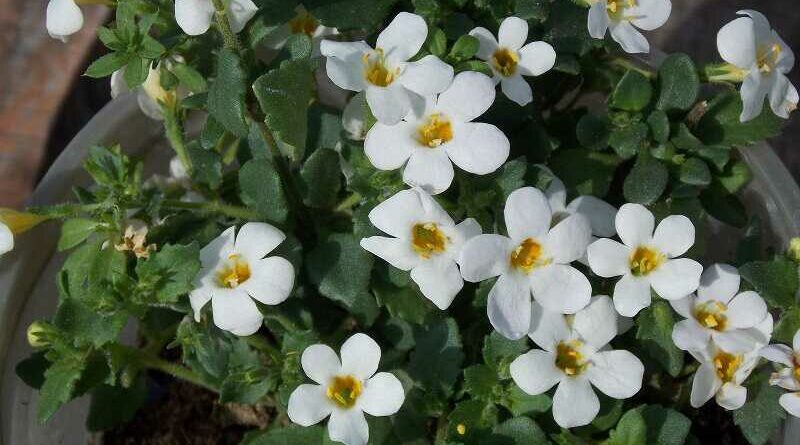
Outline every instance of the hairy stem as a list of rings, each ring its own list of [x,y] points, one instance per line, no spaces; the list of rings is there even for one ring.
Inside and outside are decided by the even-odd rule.
[[[122,352],[141,366],[148,369],[155,370],[168,374],[174,377],[207,389],[216,392],[216,388],[211,387],[205,382],[193,371],[183,366],[163,359],[154,354],[149,353],[143,350],[122,345],[118,345]]]
[[[254,210],[244,207],[227,204],[220,201],[196,202],[187,202],[176,200],[165,200],[162,204],[165,208],[180,209],[188,209],[220,214],[239,219],[248,220],[260,220],[259,215]]]
[[[174,104],[163,107],[165,117],[164,122],[167,139],[189,175],[192,173],[193,167],[191,159],[188,154],[183,137],[183,126],[176,109],[178,105]]]
[[[235,52],[239,53],[239,44],[237,36],[233,32],[230,26],[230,23],[227,17],[227,12],[222,0],[212,0],[215,10],[215,19],[217,27],[223,39],[225,47]]]

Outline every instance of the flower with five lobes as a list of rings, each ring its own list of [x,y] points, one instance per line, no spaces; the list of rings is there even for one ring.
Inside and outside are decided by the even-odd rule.
[[[791,392],[782,395],[778,401],[786,411],[793,416],[800,417],[800,330],[798,330],[793,337],[793,348],[780,344],[769,345],[760,350],[760,355],[768,360],[786,366],[771,376],[770,383],[781,387]]]
[[[649,41],[636,28],[648,31],[654,30],[665,24],[671,13],[672,4],[670,0],[583,0],[591,4],[588,16],[588,26],[589,34],[594,38],[602,40],[609,29],[612,37],[627,53],[648,53],[650,49]]]
[[[553,225],[552,212],[545,196],[540,190],[532,187],[523,187],[511,193],[506,202],[504,214],[508,237],[495,234],[486,234],[477,236],[468,241],[462,249],[459,262],[462,275],[466,281],[476,282],[499,276],[488,296],[487,313],[492,326],[501,334],[510,339],[518,339],[527,334],[531,323],[532,296],[541,305],[554,312],[570,314],[578,311],[587,305],[591,297],[591,286],[585,275],[569,264],[584,255],[591,236],[590,224],[583,215],[572,215]]]
[[[686,319],[675,324],[672,334],[673,343],[682,350],[704,349],[710,339],[726,351],[740,353],[749,352],[768,343],[772,328],[772,315],[768,313],[766,303],[756,292],[751,291],[739,292],[740,276],[733,266],[722,264],[714,264],[702,273],[696,295],[691,295],[679,300],[670,301],[673,308]]]
[[[549,185],[544,192],[547,197],[554,219],[558,221],[570,215],[581,214],[589,221],[593,235],[599,237],[611,237],[617,234],[614,224],[617,209],[599,198],[589,195],[578,196],[567,204],[567,193],[564,183],[557,177],[553,176]]]
[[[775,115],[788,119],[790,111],[796,110],[799,98],[797,89],[792,85],[787,76],[793,67],[795,58],[791,49],[771,27],[765,16],[754,10],[745,10],[738,13],[747,16],[738,18],[724,26],[717,35],[717,47],[722,58],[729,64],[728,70],[735,80],[743,81],[740,92],[743,105],[740,121],[745,122],[755,118],[762,112],[765,98],[769,99],[770,105]]]
[[[589,424],[598,414],[600,407],[599,399],[593,390],[593,386],[608,396],[617,399],[625,399],[634,396],[641,388],[644,370],[642,362],[630,352],[623,350],[612,350],[607,345],[617,334],[617,315],[610,298],[606,296],[598,296],[593,298],[590,304],[572,317],[549,311],[533,302],[529,337],[542,349],[534,349],[511,362],[510,373],[515,383],[526,393],[532,395],[542,394],[558,384],[553,400],[552,414],[557,424],[565,429]]]
[[[381,354],[380,346],[370,337],[361,333],[356,333],[343,343],[340,351],[341,361],[333,349],[321,343],[306,348],[301,357],[301,364],[305,374],[317,384],[302,384],[291,394],[288,405],[288,415],[291,421],[305,427],[316,424],[330,416],[328,431],[330,439],[348,445],[367,445],[369,438],[369,432],[364,413],[374,416],[391,416],[399,410],[405,399],[404,390],[399,380],[391,373],[377,371]]]
[[[442,310],[447,309],[463,286],[463,281],[456,262],[465,242],[481,233],[481,228],[475,219],[469,218],[457,225],[442,207],[427,193],[418,189],[400,191],[371,210],[369,218],[373,225],[393,237],[373,236],[361,240],[361,246],[401,270],[410,271],[411,278],[419,287],[422,294]]]
[[[442,92],[449,86],[453,78],[453,68],[432,54],[413,62],[408,61],[419,52],[427,37],[428,29],[424,19],[418,15],[401,11],[378,36],[375,50],[364,41],[352,42],[338,42],[324,39],[321,43],[321,54],[326,57],[326,71],[333,83],[342,89],[359,92],[366,91],[366,100],[377,120],[388,125],[398,124],[412,109],[412,105],[422,100],[420,96],[428,96]]]
[[[194,282],[195,289],[189,295],[196,321],[200,321],[201,309],[211,300],[213,319],[216,326],[239,336],[247,336],[255,333],[262,325],[263,317],[254,300],[267,305],[276,305],[286,300],[292,291],[294,280],[294,268],[288,260],[278,256],[264,257],[284,241],[285,234],[267,223],[251,223],[243,224],[237,235],[233,226],[229,228],[201,250],[200,256],[202,267]]]
[[[76,4],[76,0],[50,0],[47,7],[46,14],[46,29],[51,37],[66,42],[68,37],[80,31],[84,23],[84,17],[80,7]]]
[[[503,93],[511,100],[522,106],[526,105],[532,101],[532,89],[523,76],[539,76],[552,69],[555,64],[556,54],[552,46],[546,42],[538,41],[526,43],[528,35],[528,26],[527,22],[517,17],[509,17],[504,19],[500,26],[497,40],[487,28],[480,27],[474,28],[469,34],[479,40],[478,58],[486,61],[494,74],[493,80],[495,84],[500,83]]]
[[[213,20],[214,15],[216,11],[212,0],[175,0],[175,19],[180,28],[187,34],[193,36],[201,35],[208,31]],[[231,29],[234,33],[238,33],[243,30],[247,23],[258,12],[258,7],[254,4],[252,0],[221,0],[225,6],[226,16],[229,22]]]
[[[495,98],[495,90],[490,77],[477,72],[463,72],[456,76],[451,85],[438,96],[430,96],[425,99],[424,109],[421,113],[411,112],[401,121],[393,125],[376,122],[367,134],[364,146],[366,154],[373,166],[382,170],[394,170],[404,165],[403,178],[408,185],[420,187],[433,194],[438,194],[448,189],[454,177],[453,163],[468,172],[481,175],[493,172],[507,160],[511,143],[500,129],[491,124],[471,122],[489,109]]]
[[[752,351],[744,353],[735,353],[726,351],[711,341],[701,350],[689,350],[690,354],[701,364],[694,376],[690,398],[691,407],[699,408],[714,396],[718,405],[727,410],[735,410],[741,407],[746,401],[747,389],[742,385],[758,363],[759,358],[758,351]]]
[[[588,263],[594,273],[605,278],[622,277],[615,285],[613,298],[615,306],[620,315],[631,317],[651,304],[651,288],[664,299],[673,300],[684,298],[698,288],[702,266],[694,260],[678,257],[684,254],[695,243],[695,229],[690,219],[682,215],[672,215],[662,220],[654,231],[655,219],[652,213],[642,205],[629,203],[620,208],[615,219],[615,226],[622,243],[606,238],[595,241],[587,249]]]

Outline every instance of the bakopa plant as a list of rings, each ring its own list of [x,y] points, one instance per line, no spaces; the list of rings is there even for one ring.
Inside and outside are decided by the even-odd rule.
[[[88,394],[92,401],[86,428],[102,432],[130,420],[149,402],[154,377],[196,385],[217,395],[219,406],[258,406],[269,420],[242,440],[247,445],[343,443],[347,445],[566,444],[644,444],[719,443],[726,436],[763,445],[789,417],[800,415],[800,311],[796,302],[800,241],[768,248],[759,218],[747,211],[740,194],[752,176],[740,153],[778,133],[797,105],[798,93],[786,76],[795,63],[792,51],[758,11],[743,11],[716,33],[720,59],[696,62],[687,54],[670,54],[647,66],[630,54],[651,52],[646,34],[667,22],[673,5],[667,0],[235,0],[49,0],[46,25],[52,37],[67,39],[82,28],[82,4],[101,3],[115,10],[115,19],[96,33],[109,52],[88,67],[86,76],[111,79],[115,95],[135,94],[145,114],[162,127],[175,159],[151,178],[123,145],[91,147],[83,164],[94,184],[75,188],[73,201],[0,214],[0,252],[14,256],[14,240],[38,224],[61,224],[59,247],[68,257],[56,277],[59,304],[52,319],[33,322],[27,335],[34,352],[16,368],[21,379],[38,389],[38,418],[44,423],[68,401]],[[738,229],[736,254],[727,254],[717,234],[720,226]],[[125,326],[136,327],[137,338],[122,340]]]

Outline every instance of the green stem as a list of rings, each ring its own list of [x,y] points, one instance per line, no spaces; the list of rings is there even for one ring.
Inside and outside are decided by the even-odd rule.
[[[362,197],[358,192],[354,192],[343,200],[334,208],[334,212],[350,212],[353,206],[359,203]]]
[[[176,200],[165,200],[161,205],[167,208],[178,209],[188,209],[201,211],[205,212],[222,214],[233,218],[247,220],[260,220],[258,213],[248,208],[223,203],[219,201],[195,202],[187,202]]]
[[[183,127],[174,105],[163,107],[165,117],[164,122],[167,139],[190,177],[193,169],[191,158],[189,157],[183,137]]]
[[[225,47],[237,53],[239,52],[239,44],[237,36],[233,32],[230,26],[230,23],[227,17],[227,12],[224,4],[222,0],[212,0],[216,12],[215,15],[215,19],[217,27],[222,36]]]
[[[294,332],[300,330],[298,326],[287,317],[285,315],[275,312],[270,312],[269,314],[265,314],[264,317],[267,320],[272,320],[280,324],[283,329],[289,332]]]
[[[172,362],[163,359],[155,355],[136,348],[120,345],[118,345],[122,352],[143,367],[148,369],[155,370],[165,373],[177,378],[210,390],[216,392],[217,390],[206,383],[198,375],[188,368]]]
[[[610,65],[621,67],[622,69],[635,71],[641,74],[647,78],[651,79],[655,77],[655,73],[639,66],[627,59],[623,57],[615,57],[609,60]]]
[[[251,346],[264,352],[269,356],[273,363],[281,363],[281,353],[279,349],[274,345],[268,341],[265,337],[258,335],[252,335],[246,338],[247,341]]]

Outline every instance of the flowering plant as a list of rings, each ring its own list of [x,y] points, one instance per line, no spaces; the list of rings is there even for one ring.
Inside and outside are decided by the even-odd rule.
[[[751,176],[738,151],[777,134],[799,99],[786,75],[795,61],[791,50],[758,11],[744,11],[716,34],[721,61],[699,66],[686,54],[671,54],[652,67],[627,54],[651,51],[644,34],[669,20],[671,0],[308,0],[116,0],[116,19],[97,33],[110,52],[91,64],[85,75],[110,78],[116,94],[136,94],[145,114],[161,123],[174,156],[167,176],[143,177],[142,160],[125,155],[125,147],[92,147],[84,165],[95,184],[75,190],[74,202],[0,214],[0,251],[11,251],[15,237],[43,222],[61,222],[60,250],[70,252],[57,278],[59,301],[54,317],[31,324],[27,335],[35,352],[17,367],[20,378],[39,389],[39,420],[45,422],[69,400],[91,393],[88,428],[103,431],[130,420],[144,404],[154,376],[164,374],[216,393],[220,406],[257,406],[268,420],[245,436],[243,444],[315,443],[374,444],[681,444],[740,435],[753,444],[764,444],[789,416],[800,416],[800,308],[797,304],[799,245],[762,247],[758,219],[743,206],[740,195]],[[82,28],[81,0],[49,0],[46,23],[52,36],[65,39]],[[713,234],[720,225],[741,229],[736,253],[717,265],[707,259],[726,256]],[[123,341],[122,330],[133,320],[139,333],[136,342]],[[201,132],[187,132],[188,122],[200,122]]]

